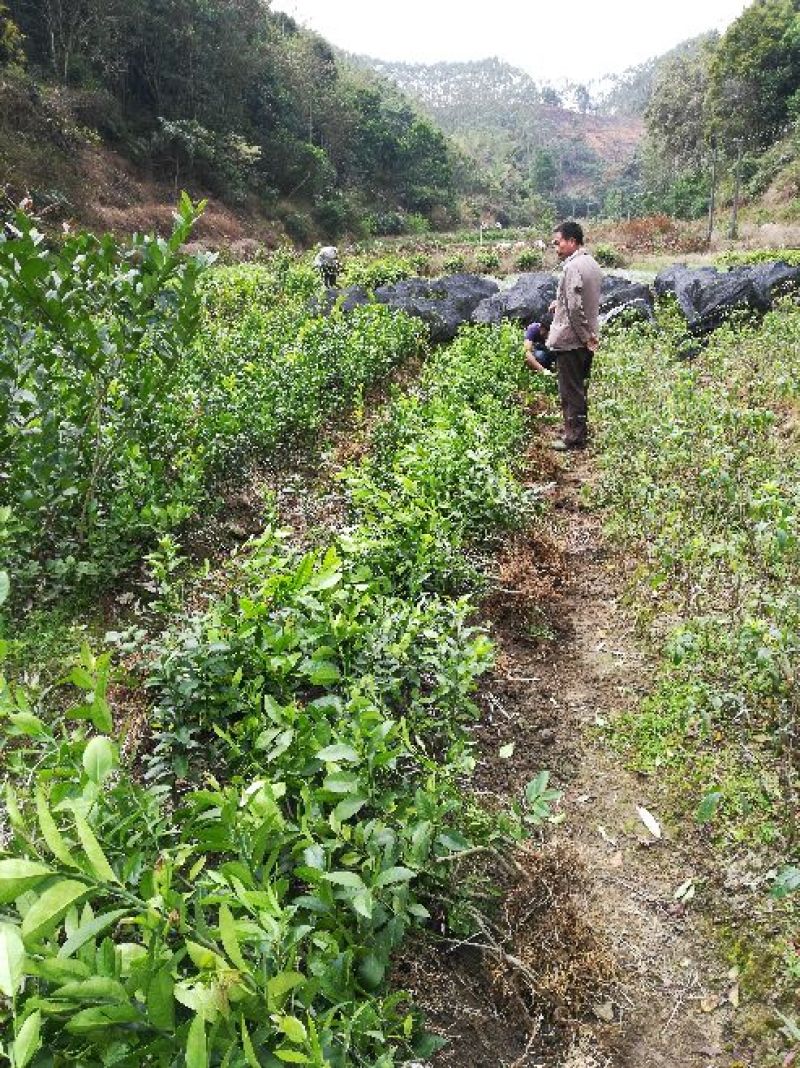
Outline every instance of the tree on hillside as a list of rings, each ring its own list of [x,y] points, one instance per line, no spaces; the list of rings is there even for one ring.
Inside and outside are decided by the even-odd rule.
[[[754,146],[766,146],[774,141],[788,120],[790,100],[800,85],[800,17],[797,0],[755,0],[724,34],[711,61],[708,106],[709,118],[724,144],[740,139]]]
[[[24,63],[23,37],[19,28],[10,15],[6,4],[0,0],[0,67],[14,65],[20,65]]]
[[[650,100],[645,111],[645,120],[650,134],[661,155],[679,164],[685,164],[696,159],[703,152],[707,137],[706,99],[710,83],[710,68],[718,40],[717,34],[710,34],[698,42],[696,49],[678,54],[663,65],[656,79]]]

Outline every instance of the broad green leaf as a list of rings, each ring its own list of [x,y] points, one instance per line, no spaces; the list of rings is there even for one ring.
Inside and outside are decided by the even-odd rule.
[[[331,685],[340,680],[340,671],[336,664],[332,662],[321,661],[315,664],[309,673],[309,679],[313,685],[324,686]]]
[[[208,1058],[205,1027],[205,1021],[202,1016],[196,1014],[189,1029],[186,1048],[186,1068],[208,1068]]]
[[[406,882],[416,877],[417,872],[405,867],[400,866],[390,868],[382,872],[376,880],[374,886],[381,887],[394,884],[401,882]]]
[[[76,868],[80,867],[73,858],[69,848],[57,827],[51,813],[46,799],[41,790],[36,790],[36,806],[38,819],[43,838],[54,857],[67,867]]]
[[[501,746],[498,752],[500,759],[509,759],[513,755],[515,748],[515,743],[513,742]]]
[[[786,866],[778,874],[771,888],[770,893],[773,898],[780,900],[800,890],[800,868],[792,866]]]
[[[81,845],[94,873],[99,880],[107,882],[118,882],[117,878],[89,824],[79,811],[75,808],[73,815]]]
[[[69,982],[57,989],[54,993],[54,997],[67,1000],[88,1001],[108,1001],[120,1003],[126,1003],[128,999],[125,989],[117,980],[102,976],[92,976],[87,979]]]
[[[283,1062],[297,1064],[307,1064],[311,1063],[310,1057],[298,1051],[287,1048],[280,1048],[275,1051],[275,1056]]]
[[[69,672],[68,681],[77,687],[89,691],[94,690],[95,680],[92,674],[85,668],[77,665]]]
[[[113,729],[113,719],[106,698],[96,696],[92,699],[83,704],[74,706],[68,710],[66,714],[69,718],[90,721],[96,729],[104,734],[110,734]]]
[[[533,779],[529,781],[525,789],[526,798],[530,804],[534,803],[546,789],[549,778],[549,773],[546,769],[536,775]]]
[[[323,879],[328,882],[336,885],[360,890],[364,889],[364,884],[362,879],[358,874],[348,871],[335,871],[323,874]]]
[[[288,1015],[282,1017],[279,1021],[278,1025],[281,1031],[295,1044],[303,1044],[307,1039],[307,1032],[303,1023],[295,1016]]]
[[[360,784],[358,776],[352,773],[341,773],[330,775],[326,777],[323,783],[323,789],[334,794],[347,794],[356,792]]]
[[[272,1005],[279,1007],[285,999],[288,993],[293,989],[305,983],[306,979],[301,973],[293,971],[285,971],[271,978],[267,982],[267,991],[269,999]]]
[[[221,904],[219,912],[219,924],[220,938],[226,953],[233,964],[247,974],[250,970],[241,953],[234,919],[230,909],[226,904]]]
[[[193,941],[187,940],[186,945],[189,956],[198,969],[203,970],[227,970],[227,964],[221,956],[212,950]]]
[[[127,913],[126,908],[107,912],[92,918],[83,923],[64,943],[59,949],[58,956],[65,959],[70,957],[89,941],[104,931]]]
[[[92,738],[88,743],[84,751],[82,760],[84,768],[90,780],[99,786],[115,765],[115,757],[114,746],[108,737],[101,735]]]
[[[11,902],[55,873],[51,869],[39,863],[22,859],[2,859],[0,863],[0,904],[6,904]]]
[[[173,1031],[175,1026],[175,1015],[174,980],[168,968],[162,968],[153,977],[148,985],[146,998],[148,1018],[152,1026],[162,1030]]]
[[[20,734],[32,737],[38,737],[44,734],[46,729],[42,720],[35,715],[29,712],[19,712],[8,715],[8,720],[14,729],[8,733],[13,734]]]
[[[16,995],[24,974],[25,956],[24,945],[18,928],[10,924],[0,924],[0,993],[11,999]]]
[[[79,881],[63,879],[48,887],[25,914],[22,925],[22,935],[25,942],[35,942],[52,931],[64,917],[70,907],[76,904],[90,892],[90,888]]]
[[[316,754],[317,759],[324,762],[357,762],[361,759],[358,753],[353,747],[343,743],[329,745]]]
[[[696,811],[695,817],[697,822],[702,824],[710,821],[715,815],[720,802],[722,798],[722,793],[718,791],[711,791],[703,797]]]
[[[374,901],[371,892],[365,888],[365,889],[357,892],[353,897],[351,901],[352,907],[357,913],[368,919],[372,918],[374,907]]]
[[[358,797],[348,798],[338,803],[334,809],[334,813],[337,819],[341,822],[345,821],[358,813],[367,802],[369,798],[362,796],[356,796]]]
[[[139,1024],[143,1022],[141,1015],[135,1007],[129,1004],[109,1004],[90,1007],[79,1011],[66,1022],[65,1029],[69,1032],[76,1035],[89,1034],[99,1031],[104,1031],[113,1026],[125,1026],[131,1024]]]
[[[40,1047],[41,1013],[37,1010],[25,1020],[13,1044],[13,1060],[14,1068],[26,1068]]]
[[[385,962],[375,955],[370,953],[361,962],[358,967],[358,975],[361,982],[364,987],[371,992],[377,990],[383,981],[386,968]]]

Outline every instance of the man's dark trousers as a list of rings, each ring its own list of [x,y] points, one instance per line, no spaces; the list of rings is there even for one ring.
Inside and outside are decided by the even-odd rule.
[[[564,444],[571,448],[583,448],[587,441],[587,399],[588,383],[594,354],[588,349],[582,348],[573,350],[559,351],[557,357],[558,386],[564,421]]]

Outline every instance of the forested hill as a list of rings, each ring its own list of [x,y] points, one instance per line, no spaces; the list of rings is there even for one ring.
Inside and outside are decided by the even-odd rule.
[[[170,199],[184,185],[196,194],[210,193],[245,218],[274,219],[292,237],[301,241],[403,227],[410,218],[441,226],[454,219],[458,201],[458,156],[442,133],[393,88],[342,64],[324,39],[299,27],[290,17],[271,12],[268,0],[57,0],[0,0],[0,192],[17,199],[27,192],[52,215],[97,225],[138,226],[132,205]]]
[[[487,170],[497,199],[513,212],[523,211],[537,195],[565,212],[600,210],[608,191],[626,179],[645,131],[640,108],[616,115],[599,113],[586,86],[568,86],[563,94],[551,86],[538,84],[530,75],[495,58],[467,63],[408,64],[390,63],[368,57],[352,56],[350,61],[388,78],[419,104],[422,110]]]

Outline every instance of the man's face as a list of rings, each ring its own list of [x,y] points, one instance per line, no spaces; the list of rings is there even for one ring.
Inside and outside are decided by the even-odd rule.
[[[565,238],[560,231],[555,231],[552,244],[555,249],[560,260],[564,260],[574,253],[579,245],[574,238]]]

